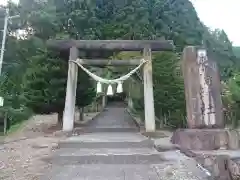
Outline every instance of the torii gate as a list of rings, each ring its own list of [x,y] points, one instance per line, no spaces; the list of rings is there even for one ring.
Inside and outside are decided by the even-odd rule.
[[[94,51],[98,50],[103,51],[143,51],[143,59],[148,61],[144,65],[143,69],[144,83],[144,98],[145,120],[145,124],[146,132],[154,132],[156,128],[155,125],[154,98],[153,92],[152,71],[152,66],[151,51],[172,51],[174,47],[172,41],[148,40],[49,40],[47,43],[48,47],[60,50],[70,50],[69,61],[68,74],[66,94],[65,107],[63,115],[63,131],[72,131],[74,127],[74,116],[75,110],[76,92],[77,84],[78,66],[73,61],[78,59],[79,54],[79,50],[84,51]],[[113,60],[111,61],[107,59],[83,59],[80,64],[95,65],[129,66],[138,65],[141,63],[141,59],[125,60]]]

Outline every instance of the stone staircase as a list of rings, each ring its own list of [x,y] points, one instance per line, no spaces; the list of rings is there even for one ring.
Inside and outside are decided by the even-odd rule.
[[[154,142],[140,134],[130,133],[107,133],[103,133],[85,134],[80,136],[72,137],[66,140],[59,143],[60,149],[57,150],[53,158],[53,163],[70,164],[147,164],[158,163],[164,160],[154,148]]]
[[[118,148],[122,149],[127,148],[151,148],[154,146],[154,142],[151,140],[139,134],[131,133],[112,133],[106,132],[108,133],[96,133],[90,134],[92,133],[84,134],[80,135],[82,136],[74,136],[60,142],[59,145],[60,148],[71,148],[84,149],[93,148],[97,149],[102,148],[110,148],[110,149],[114,148]]]
[[[171,151],[158,152],[154,147],[154,141],[138,133],[112,133],[106,132],[104,133],[89,133],[79,136],[71,137],[59,143],[59,147],[51,157],[47,159],[52,165],[52,170],[44,176],[40,180],[101,180],[179,180],[180,178],[188,180],[207,180],[208,178],[201,170],[196,168],[197,166],[194,161],[188,159],[179,152],[173,150]]]
[[[189,160],[179,152],[175,150],[170,151],[158,152],[154,147],[154,141],[147,137],[135,131],[138,129],[129,115],[123,107],[110,107],[99,116],[86,127],[90,133],[83,133],[78,136],[73,136],[59,142],[59,148],[55,150],[54,155],[45,159],[53,165],[51,171],[44,175],[40,180],[175,180],[179,180],[180,175],[182,179],[191,180],[197,180],[196,175],[203,180],[207,179],[205,174],[195,167],[191,174],[188,173],[189,169],[186,165],[186,161],[192,164],[188,167],[197,166],[193,162]],[[101,131],[104,129],[109,131]],[[113,131],[117,129],[119,131]],[[176,170],[181,169],[181,171]]]

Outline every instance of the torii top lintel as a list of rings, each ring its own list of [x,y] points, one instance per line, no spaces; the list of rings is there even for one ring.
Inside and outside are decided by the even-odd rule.
[[[175,48],[174,47],[173,41],[167,40],[47,40],[47,45],[49,48],[61,50],[67,50],[71,48],[72,47],[76,47],[81,50],[92,50],[121,51],[140,51],[147,47],[151,48],[152,51],[171,51]]]

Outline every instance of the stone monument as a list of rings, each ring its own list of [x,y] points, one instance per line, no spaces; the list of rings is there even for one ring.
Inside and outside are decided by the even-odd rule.
[[[221,91],[220,80],[219,75],[216,63],[208,58],[206,50],[194,47],[188,47],[184,49],[183,58],[183,71],[185,86],[185,93],[187,108],[187,120],[189,128],[224,128],[223,116],[222,111]]]
[[[229,142],[229,132],[224,129],[225,125],[223,117],[222,105],[221,96],[221,86],[220,77],[216,63],[209,58],[207,52],[204,48],[190,46],[185,48],[183,54],[182,58],[183,68],[183,72],[185,88],[186,105],[187,115],[187,121],[188,129],[179,129],[173,134],[172,141],[174,144],[178,144],[181,148],[185,149],[200,150],[214,150],[222,148],[228,148]]]

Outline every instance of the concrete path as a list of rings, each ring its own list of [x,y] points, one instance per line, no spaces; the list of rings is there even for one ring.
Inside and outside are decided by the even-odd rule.
[[[92,129],[92,132],[138,132],[139,130],[132,118],[128,113],[124,107],[116,107],[116,105],[112,105],[114,106],[108,106],[95,120],[90,122],[86,128]],[[123,105],[118,105],[121,106]]]
[[[159,152],[154,149],[154,141],[136,132],[137,128],[131,118],[123,107],[110,107],[105,111],[95,120],[89,124],[88,128],[95,129],[94,133],[88,133],[71,137],[59,143],[59,149],[55,152],[53,156],[47,159],[53,164],[51,172],[49,172],[40,180],[182,180],[204,180],[208,178],[204,172],[197,168],[197,164],[192,160],[183,155],[177,151],[173,151]],[[107,132],[101,131],[102,129],[111,130]],[[117,130],[117,132],[113,132],[112,129]]]

